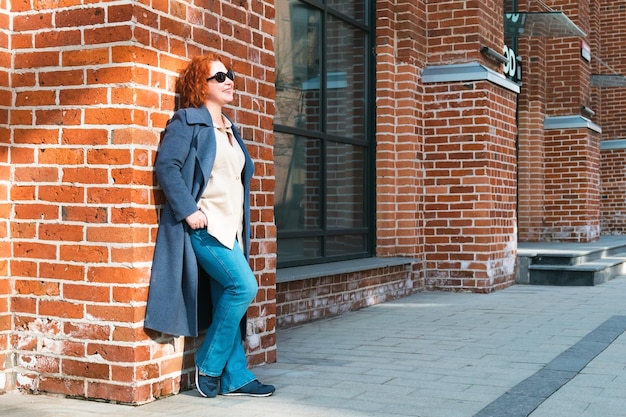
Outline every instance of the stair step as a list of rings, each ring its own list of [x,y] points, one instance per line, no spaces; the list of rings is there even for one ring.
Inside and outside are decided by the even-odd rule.
[[[621,275],[626,275],[626,236],[616,235],[601,236],[597,241],[580,243],[574,242],[522,242],[518,244],[518,269],[517,282],[521,284],[576,286],[582,285],[587,286],[597,285]]]
[[[565,265],[561,264],[552,265],[540,264],[534,264],[529,265],[529,269],[530,275],[529,284],[540,285],[584,286],[591,286],[600,284],[614,278],[615,277],[626,273],[626,253],[622,253],[617,256],[606,257],[592,261],[573,265],[569,264]]]
[[[607,257],[618,256],[622,255],[626,257],[626,245],[620,245],[615,247],[576,251],[569,251],[546,253],[537,254],[533,259],[533,264],[558,265],[576,265],[590,262]]]
[[[578,270],[591,271],[597,271],[612,266],[618,265],[626,262],[626,254],[623,256],[615,256],[602,258],[583,263],[575,264],[531,264],[529,268],[535,270],[570,270],[574,271]]]

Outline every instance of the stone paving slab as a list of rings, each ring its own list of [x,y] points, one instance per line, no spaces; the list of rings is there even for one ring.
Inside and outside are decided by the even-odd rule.
[[[620,332],[626,312],[626,277],[619,277],[600,286],[586,287],[515,286],[492,294],[426,292],[329,319],[278,331],[278,362],[254,369],[260,380],[277,385],[277,394],[268,398],[219,397],[214,399],[201,398],[194,390],[141,406],[129,406],[48,396],[11,393],[0,396],[0,415],[27,417],[68,416],[120,416],[313,417],[483,417],[490,406],[498,411],[498,417],[626,417],[626,335]]]

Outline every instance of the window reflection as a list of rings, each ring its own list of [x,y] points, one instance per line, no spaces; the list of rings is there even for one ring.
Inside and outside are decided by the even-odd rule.
[[[364,32],[334,18],[330,17],[327,24],[327,70],[326,129],[328,133],[360,140],[365,140],[366,84],[366,38]]]
[[[368,247],[373,235],[370,230],[372,222],[367,216],[374,200],[366,184],[370,143],[375,133],[367,130],[372,92],[368,91],[370,72],[368,53],[374,34],[366,29],[366,10],[371,7],[370,1],[331,1],[306,3],[296,0],[276,0],[276,112],[274,122],[275,143],[274,147],[276,183],[275,196],[275,216],[278,233],[278,267],[368,256]]]
[[[311,84],[310,80],[319,78],[321,55],[321,12],[301,3],[287,0],[277,0],[276,72],[276,110],[275,123],[282,125],[320,131],[320,101],[319,95],[316,90],[311,95]]]
[[[313,259],[320,258],[322,254],[321,245],[321,237],[306,237],[304,238],[285,238],[278,241],[277,250],[281,257],[281,262],[285,263],[286,262],[297,261],[303,259]]]
[[[347,1],[343,0],[326,0],[326,4],[330,7],[346,15],[351,18],[356,20],[360,22],[365,22],[367,18],[366,0]]]
[[[345,228],[345,229],[361,227],[365,224],[364,215],[364,156],[362,148],[350,145],[337,143],[329,143],[327,149],[327,175],[326,179],[327,187],[326,193],[327,207],[326,214],[327,228],[332,229]]]
[[[321,202],[320,194],[321,190],[321,152],[318,140],[308,139],[300,136],[275,133],[275,166],[276,178],[275,201],[275,215],[277,228],[282,231],[309,230],[320,228]]]

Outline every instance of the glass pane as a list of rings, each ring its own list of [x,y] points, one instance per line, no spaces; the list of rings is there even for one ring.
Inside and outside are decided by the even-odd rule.
[[[365,235],[343,235],[341,236],[332,236],[327,239],[326,248],[326,256],[336,256],[366,252],[366,242]]]
[[[321,257],[321,239],[318,237],[309,237],[307,238],[300,238],[278,239],[277,244],[277,256],[280,260],[281,263],[297,261]]]
[[[277,25],[276,36],[276,107],[275,124],[301,128],[316,131],[320,131],[320,107],[319,80],[321,56],[322,19],[321,12],[302,3],[288,0],[276,0],[276,21]]]
[[[327,104],[326,108],[328,133],[360,140],[365,140],[366,88],[366,33],[329,16],[327,27],[326,39],[327,47]]]
[[[276,224],[279,231],[306,230],[312,230],[319,229],[321,224],[321,158],[320,141],[313,139],[276,132],[275,137],[274,155],[276,184],[275,195],[275,210]]]
[[[369,197],[365,183],[368,167],[366,142],[371,135],[366,126],[366,113],[375,93],[367,91],[368,63],[368,32],[350,25],[341,19],[360,22],[367,26],[369,2],[365,0],[325,0],[307,3],[296,0],[275,0],[276,12],[276,63],[275,168],[276,185],[275,196],[275,214],[278,231],[278,255],[279,265],[305,264],[322,260],[326,257],[339,257],[362,256],[368,252],[368,220],[366,216],[366,201]]]
[[[339,229],[363,227],[365,223],[364,212],[365,189],[364,188],[365,156],[363,148],[351,145],[329,142],[327,148],[327,188],[326,192],[327,206],[326,212],[328,229]]]
[[[558,37],[562,38],[569,37],[580,37],[584,38],[587,36],[564,12],[529,12],[525,13],[509,14],[505,15],[505,36],[535,37]]]
[[[326,4],[330,7],[360,22],[365,22],[367,18],[367,11],[366,6],[368,2],[365,0],[357,0],[353,1],[339,0],[326,0]]]

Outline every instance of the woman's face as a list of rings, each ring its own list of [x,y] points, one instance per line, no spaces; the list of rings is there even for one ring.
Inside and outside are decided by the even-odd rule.
[[[234,81],[227,77],[225,77],[225,82],[219,83],[215,78],[208,81],[208,89],[207,102],[218,104],[220,106],[231,102],[234,98]],[[209,78],[220,72],[226,73],[227,69],[223,63],[218,61],[213,61],[210,66],[210,71]]]

